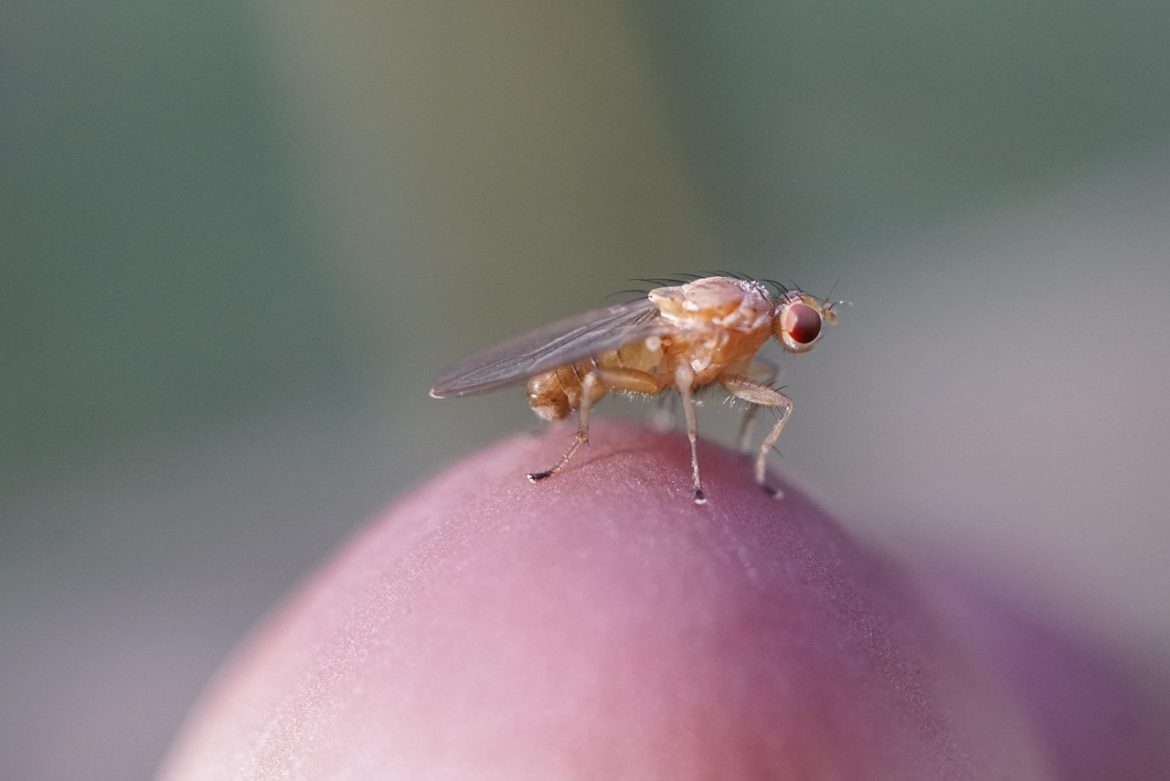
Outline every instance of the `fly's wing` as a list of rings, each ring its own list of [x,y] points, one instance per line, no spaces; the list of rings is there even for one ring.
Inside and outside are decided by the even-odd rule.
[[[645,297],[609,308],[592,311],[556,322],[511,339],[465,360],[442,372],[434,382],[429,394],[436,398],[475,394],[527,379],[531,376],[581,360],[663,332],[664,328],[658,308]]]

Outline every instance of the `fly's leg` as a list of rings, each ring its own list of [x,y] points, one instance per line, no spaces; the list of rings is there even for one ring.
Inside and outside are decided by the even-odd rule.
[[[640,370],[621,368],[607,368],[597,367],[594,371],[607,390],[652,395],[660,393],[663,387],[652,374]]]
[[[760,405],[752,402],[748,407],[742,419],[738,434],[738,451],[746,455],[751,452],[750,443],[754,428],[756,414]],[[773,363],[759,358],[752,360],[747,372],[749,377],[755,378],[765,386],[771,386],[779,374],[779,367]]]
[[[765,384],[742,376],[734,375],[720,378],[722,384],[734,396],[757,406],[771,407],[780,411],[781,415],[761,444],[757,454],[754,466],[755,481],[768,492],[777,498],[782,498],[782,491],[769,487],[766,482],[766,457],[779,438],[792,412],[793,404],[789,397]]]
[[[589,420],[591,406],[595,398],[599,398],[605,392],[595,371],[591,370],[585,374],[581,381],[582,389],[580,405],[578,430],[572,443],[557,463],[547,470],[527,473],[527,477],[529,481],[534,483],[552,476],[562,470],[582,444],[586,444],[588,440]]]
[[[645,372],[626,369],[606,369],[595,367],[587,372],[582,379],[582,391],[579,412],[579,422],[577,434],[567,450],[557,463],[549,469],[528,474],[527,478],[534,483],[552,476],[562,470],[582,444],[588,444],[589,418],[592,404],[611,390],[651,394],[660,392],[661,388],[653,376]]]
[[[673,430],[675,426],[676,416],[675,406],[677,398],[674,394],[664,394],[659,397],[658,406],[651,419],[651,427],[657,431],[662,432],[669,432]]]
[[[675,382],[681,399],[683,408],[687,433],[691,449],[691,459],[694,493],[693,502],[698,505],[705,504],[707,500],[700,478],[697,454],[697,427],[692,388],[694,378],[694,374],[689,365],[681,362],[676,370]]]

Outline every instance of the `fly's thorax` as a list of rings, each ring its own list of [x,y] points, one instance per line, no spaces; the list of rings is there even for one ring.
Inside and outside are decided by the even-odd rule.
[[[711,277],[693,281],[684,285],[653,289],[648,295],[665,320],[682,328],[702,328],[711,327],[743,332],[752,332],[770,326],[773,309],[772,301],[766,289],[756,282],[722,277]]]
[[[662,337],[674,362],[686,362],[695,374],[695,386],[703,385],[713,381],[729,366],[752,356],[770,337],[773,315],[773,303],[766,289],[755,282],[721,277],[703,278],[681,286],[659,288],[649,292],[650,299],[674,329]]]
[[[661,373],[663,362],[666,356],[666,346],[668,342],[659,336],[655,335],[650,337],[627,344],[616,350],[602,354],[595,359],[598,365],[604,367],[638,371],[657,376]]]
[[[699,387],[715,381],[731,367],[741,365],[752,358],[769,338],[770,332],[766,327],[744,332],[727,329],[713,329],[706,333],[689,332],[685,336],[674,339],[669,348],[675,363],[687,363],[694,375],[694,386]]]

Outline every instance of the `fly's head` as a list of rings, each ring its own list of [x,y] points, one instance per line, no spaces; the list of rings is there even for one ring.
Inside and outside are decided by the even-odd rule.
[[[775,337],[789,352],[800,353],[809,351],[819,340],[825,324],[833,325],[837,324],[837,315],[834,309],[835,303],[830,303],[799,291],[788,291],[778,296],[773,314],[772,330]]]

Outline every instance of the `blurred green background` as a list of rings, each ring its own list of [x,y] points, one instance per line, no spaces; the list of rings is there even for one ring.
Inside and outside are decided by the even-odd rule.
[[[798,411],[785,436],[783,462],[861,537],[928,567],[960,563],[1034,613],[1074,627],[1121,658],[1167,704],[1167,591],[1170,347],[1163,313],[1170,290],[1170,5],[1150,2],[804,3],[603,2],[599,3],[152,2],[120,0],[99,4],[12,0],[0,12],[0,778],[130,778],[148,776],[205,681],[232,646],[289,587],[380,506],[449,461],[500,436],[536,428],[519,392],[438,403],[425,393],[441,366],[514,331],[601,303],[630,278],[723,267],[792,281],[854,302],[816,353],[782,365]],[[701,430],[723,437],[735,422],[712,405],[700,417]],[[614,402],[609,414],[639,414]]]

